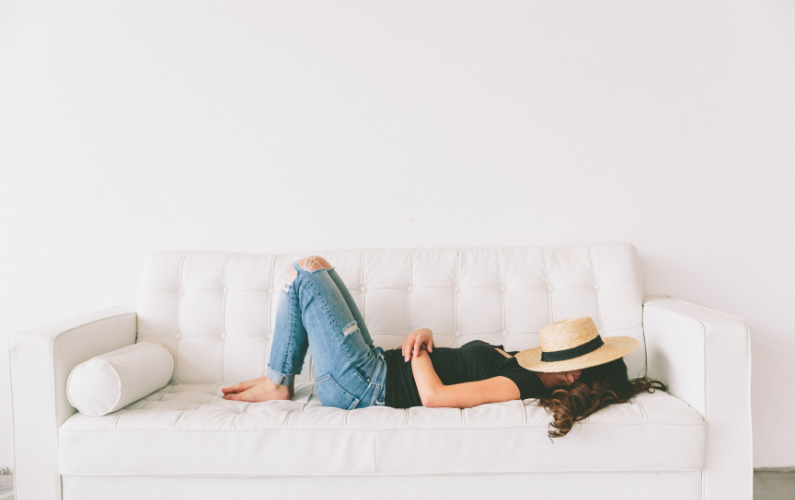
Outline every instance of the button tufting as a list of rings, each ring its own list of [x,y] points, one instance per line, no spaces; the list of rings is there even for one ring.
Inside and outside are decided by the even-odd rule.
[[[600,287],[598,284],[595,284],[594,287],[597,291]]]
[[[184,291],[184,288],[180,287],[182,288],[179,288],[179,293],[184,293],[185,289]]]
[[[459,286],[455,286],[454,289],[456,291],[460,291],[460,287]]]
[[[409,293],[410,292],[414,290],[414,287],[413,286],[409,286],[408,289]]]
[[[223,287],[223,292],[226,293],[230,290],[229,289],[225,287],[224,289]]]
[[[273,290],[274,291],[272,288],[268,290],[268,293],[273,294]]]
[[[176,340],[177,339],[181,338],[181,336],[178,332],[175,336]]]
[[[549,285],[548,288],[549,291],[553,291],[554,289],[555,288],[551,285]]]
[[[366,292],[367,288],[363,286],[361,289],[362,292]]]
[[[502,287],[501,285],[501,289],[502,291],[506,291],[507,289],[507,287],[503,285]]]
[[[456,337],[459,337],[460,336],[460,332],[458,331],[456,331],[455,334]]]
[[[220,338],[223,339],[227,338],[227,334],[225,333],[221,333]]]
[[[508,330],[504,330],[503,332],[503,336],[508,336],[509,334]]]

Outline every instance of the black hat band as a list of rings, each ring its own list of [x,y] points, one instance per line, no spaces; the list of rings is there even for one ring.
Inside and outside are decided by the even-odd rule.
[[[549,352],[542,351],[541,356],[541,361],[546,362],[562,361],[572,359],[594,351],[603,345],[604,343],[600,335],[598,335],[593,339],[586,343],[573,348]]]

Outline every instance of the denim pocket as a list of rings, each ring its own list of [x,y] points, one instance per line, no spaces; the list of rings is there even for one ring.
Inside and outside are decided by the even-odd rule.
[[[319,396],[324,406],[330,406],[350,410],[354,409],[360,401],[345,390],[336,382],[329,373],[318,378],[316,382],[316,388]]]

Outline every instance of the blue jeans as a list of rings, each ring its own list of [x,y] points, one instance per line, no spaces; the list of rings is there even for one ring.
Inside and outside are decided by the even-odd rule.
[[[351,409],[385,404],[386,380],[386,363],[382,347],[375,347],[359,310],[349,292],[334,268],[306,271],[296,263],[291,264],[297,275],[291,284],[282,286],[276,317],[274,334],[266,376],[272,381],[284,385],[290,385],[294,375],[300,373],[307,350],[311,346],[314,365],[317,376],[316,389],[323,405]]]

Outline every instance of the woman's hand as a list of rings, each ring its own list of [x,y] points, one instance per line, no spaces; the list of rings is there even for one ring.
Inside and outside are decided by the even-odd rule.
[[[405,362],[408,362],[413,356],[417,356],[423,348],[429,352],[433,351],[434,344],[431,330],[426,328],[421,328],[409,334],[404,341],[402,348],[402,352]]]

